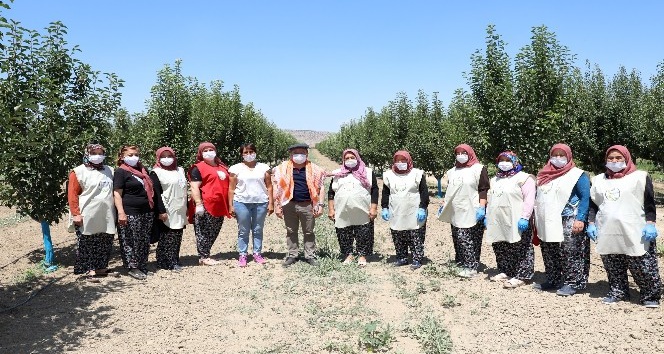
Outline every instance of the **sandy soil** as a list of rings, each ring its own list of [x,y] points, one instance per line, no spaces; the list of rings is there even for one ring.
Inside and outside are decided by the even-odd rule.
[[[392,353],[435,352],[430,345],[423,346],[419,340],[426,317],[436,319],[449,334],[455,353],[556,353],[565,352],[610,353],[635,352],[652,353],[664,351],[664,313],[662,309],[646,309],[636,303],[638,294],[632,282],[632,301],[611,306],[600,304],[608,288],[599,256],[593,253],[589,289],[568,299],[535,290],[529,286],[507,291],[485,277],[495,274],[495,260],[491,247],[484,245],[482,255],[483,275],[468,281],[449,276],[450,268],[446,264],[453,252],[449,226],[433,218],[441,200],[432,197],[426,242],[427,265],[417,271],[391,267],[393,248],[387,225],[383,220],[376,222],[376,254],[364,270],[355,266],[342,266],[339,261],[323,258],[320,267],[314,268],[301,262],[286,270],[280,266],[281,260],[285,255],[285,232],[282,221],[273,216],[266,222],[264,253],[270,260],[266,267],[252,263],[245,269],[236,268],[236,222],[227,220],[213,249],[213,256],[224,263],[216,267],[198,267],[192,226],[186,229],[181,255],[186,268],[181,274],[154,269],[154,246],[149,262],[155,273],[145,281],[137,281],[125,275],[105,279],[97,285],[80,280],[73,273],[75,237],[58,224],[52,230],[59,270],[50,274],[39,274],[37,264],[42,257],[40,226],[31,220],[15,220],[13,211],[0,207],[0,342],[0,353],[60,352],[134,353],[207,352],[279,353],[364,352],[357,343],[371,321],[379,321],[378,329],[391,334],[392,341],[379,349]],[[317,224],[318,245],[322,252],[334,255],[338,248],[331,223],[323,216]],[[543,281],[543,267],[537,247],[536,281]],[[335,167],[331,162],[313,151],[312,156],[327,168]],[[116,241],[112,266],[121,269]],[[5,311],[36,293],[24,306]]]

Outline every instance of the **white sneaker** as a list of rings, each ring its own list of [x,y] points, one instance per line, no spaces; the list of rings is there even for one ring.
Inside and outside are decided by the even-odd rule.
[[[507,281],[504,282],[503,285],[504,288],[516,288],[525,285],[525,282],[519,279],[515,278],[512,278]]]
[[[511,278],[504,273],[501,273],[489,278],[492,281],[505,281]]]
[[[457,275],[460,277],[465,278],[471,278],[477,275],[478,274],[476,270],[471,269],[467,268],[463,268]]]

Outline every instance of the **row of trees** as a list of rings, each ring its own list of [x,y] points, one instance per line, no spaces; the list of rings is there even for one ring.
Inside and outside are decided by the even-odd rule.
[[[486,163],[493,161],[499,152],[507,149],[516,150],[529,172],[536,172],[546,161],[550,147],[555,143],[564,142],[572,146],[577,164],[595,172],[603,170],[603,152],[612,144],[622,144],[628,146],[634,155],[664,165],[664,156],[657,151],[664,141],[664,66],[660,65],[649,85],[644,84],[638,72],[634,70],[629,73],[623,66],[612,78],[607,78],[599,67],[587,64],[584,69],[574,66],[575,58],[566,47],[560,44],[555,35],[544,26],[533,28],[531,42],[520,50],[513,60],[507,53],[504,42],[493,26],[488,26],[485,49],[476,51],[471,57],[471,69],[466,75],[469,91],[458,89],[446,109],[434,93],[431,98],[420,90],[414,103],[402,92],[379,111],[369,108],[362,117],[342,126],[340,131],[317,145],[321,152],[338,161],[344,147],[356,147],[371,165],[383,168],[390,164],[392,155],[398,149],[410,150],[417,166],[438,177],[454,164],[453,148],[460,143],[467,143],[474,147],[480,159]]]

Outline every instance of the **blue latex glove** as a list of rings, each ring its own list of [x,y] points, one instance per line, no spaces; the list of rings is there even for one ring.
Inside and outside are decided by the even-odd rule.
[[[586,233],[588,238],[595,242],[596,242],[597,238],[597,229],[595,225],[593,224],[589,224],[586,229]]]
[[[417,221],[419,222],[423,222],[426,218],[426,210],[422,208],[419,208],[417,214]]]
[[[478,222],[485,218],[486,212],[486,208],[481,206],[476,208],[476,219]]]
[[[652,224],[648,223],[644,228],[642,233],[645,240],[650,242],[655,240],[658,234],[657,230],[654,224]]]
[[[388,221],[390,217],[390,213],[388,208],[383,208],[381,214],[381,216],[383,220]]]
[[[527,229],[529,225],[529,223],[527,219],[521,218],[518,222],[518,231],[521,233],[525,232]]]

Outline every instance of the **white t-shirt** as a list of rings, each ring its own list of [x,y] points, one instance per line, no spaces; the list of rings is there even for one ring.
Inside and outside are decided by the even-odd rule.
[[[245,163],[239,163],[230,167],[228,171],[238,177],[233,200],[243,203],[266,203],[269,201],[267,192],[267,188],[265,184],[265,173],[271,170],[267,164],[261,163],[257,163],[255,167],[251,170]]]

